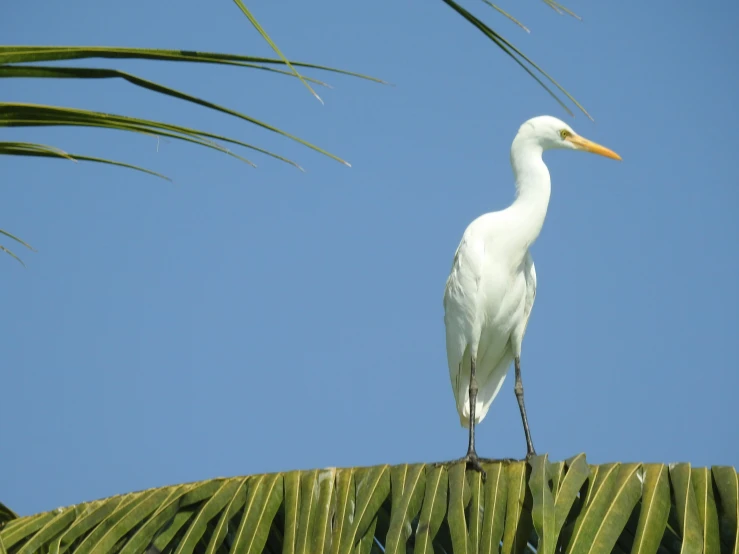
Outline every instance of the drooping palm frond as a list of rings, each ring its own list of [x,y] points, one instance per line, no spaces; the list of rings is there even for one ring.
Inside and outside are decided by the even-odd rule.
[[[588,466],[582,453],[564,462],[550,463],[545,455],[533,458],[530,462],[485,462],[486,478],[460,464],[422,464],[300,471],[211,480],[131,493],[25,517],[0,519],[0,542],[8,554],[28,554],[36,552],[73,553],[252,553],[437,553],[519,554],[523,552],[585,554],[617,553],[650,554],[739,552],[738,513],[739,481],[732,467],[693,468],[688,464],[660,464],[618,463]]]
[[[593,120],[592,116],[585,109],[574,97],[537,64],[495,30],[490,27],[454,0],[441,0],[449,6],[486,36],[499,48],[522,68],[546,90],[568,114],[575,115],[565,103],[537,74],[541,75],[546,79],[590,119]],[[542,0],[558,13],[566,13],[578,19],[580,17],[554,0]],[[528,32],[528,28],[515,18],[497,5],[487,0],[482,0],[487,4],[495,9]]]
[[[528,33],[531,31],[522,23],[517,19],[497,5],[489,1],[491,0],[483,0],[485,3],[500,13],[513,22]]]
[[[167,176],[154,172],[138,166],[101,158],[87,156],[65,152],[57,148],[50,146],[36,143],[0,141],[0,155],[21,155],[34,157],[61,158],[76,162],[79,160],[114,165],[143,172],[163,179],[171,181]]]
[[[118,78],[138,87],[227,114],[284,136],[349,166],[345,160],[307,141],[243,113],[194,96],[159,83],[115,69],[23,65],[32,62],[98,58],[138,59],[219,64],[291,74],[268,66],[285,63],[274,59],[201,52],[170,50],[94,47],[0,46],[0,78],[73,79],[92,80]],[[48,114],[49,110],[80,115],[85,114],[84,121],[78,118],[77,125],[125,130],[131,130],[129,125],[122,125],[124,121],[143,121],[121,115],[100,113],[52,106],[23,105],[24,119],[8,115],[19,111],[21,104],[0,103],[0,127],[36,125],[39,120],[49,121]],[[215,137],[262,153],[298,167],[297,163],[282,156],[253,145],[201,131],[189,130],[202,137]],[[378,82],[383,81],[362,75],[333,68],[295,62],[299,66],[345,74]],[[149,131],[174,127],[186,128],[155,121],[148,121]],[[212,147],[212,144],[200,141],[200,145]],[[32,155],[22,152],[14,152],[14,155]],[[115,165],[129,166],[115,161]],[[313,79],[318,84],[326,84]]]
[[[317,99],[323,104],[323,101],[320,97],[312,88],[284,55],[252,14],[241,0],[234,0],[235,3],[262,37],[270,46],[273,50],[290,69],[295,76],[298,77],[305,86],[313,95]]]
[[[19,243],[29,249],[35,252],[35,249],[27,243],[16,236],[0,228],[0,234],[9,238]],[[21,265],[25,267],[24,262],[13,252],[4,246],[0,244],[0,251],[1,251],[9,255],[18,261]],[[2,515],[2,509],[4,506],[0,505],[0,518]]]
[[[583,19],[582,18],[561,4],[553,0],[543,0],[546,4],[550,6],[553,10],[560,14],[567,14],[579,20]]]
[[[20,517],[13,511],[0,502],[0,528],[7,522],[14,519]]]
[[[236,5],[275,52],[279,56],[279,60],[219,53],[211,53],[180,50],[97,47],[13,46],[0,46],[0,78],[94,79],[109,78],[120,78],[136,86],[226,113],[287,137],[347,165],[346,161],[306,141],[237,111],[226,108],[155,82],[111,68],[41,67],[24,65],[32,62],[98,58],[120,58],[188,62],[213,63],[274,72],[296,77],[322,102],[308,82],[326,86],[322,81],[303,76],[297,71],[296,66],[331,71],[379,82],[383,81],[355,73],[311,64],[289,61],[241,0],[233,0]],[[133,119],[120,116],[76,110],[78,117],[75,125],[111,128],[132,131],[131,125],[122,125],[121,121]],[[3,154],[34,156],[53,156],[52,152],[62,150],[42,145],[27,148],[4,149]],[[0,126],[38,125],[37,120],[44,119],[49,124],[57,124],[40,112],[29,119],[0,120]],[[223,137],[217,138],[255,150],[300,168],[298,164],[284,157],[255,146]],[[102,158],[66,155],[78,160],[92,161],[141,170],[138,166]],[[210,141],[192,139],[218,136],[200,131],[189,133],[190,138],[175,137],[205,146],[214,147]],[[176,127],[165,123],[148,121],[149,130]],[[285,71],[268,66],[275,64],[286,65],[290,71]],[[7,103],[0,103],[0,111],[13,107]],[[36,106],[39,110],[54,108],[50,106]],[[33,112],[34,107],[29,105],[27,113]],[[155,175],[159,174],[148,170],[142,170]],[[220,148],[223,152],[230,153],[226,148]]]
[[[281,59],[178,50],[95,47],[15,46],[0,46],[0,78],[65,79],[95,80],[104,79],[119,79],[140,88],[224,113],[283,136],[349,166],[345,160],[303,139],[248,115],[158,83],[117,69],[30,65],[32,63],[99,58],[116,59],[139,59],[155,61],[205,63],[266,71],[298,78],[307,85],[308,81],[323,86],[329,86],[322,81],[300,75],[294,66],[337,73],[382,83],[381,80],[344,70],[300,62],[289,63],[270,40]],[[302,169],[296,162],[281,155],[249,143],[213,133],[174,124],[114,114],[62,107],[0,101],[0,127],[75,126],[112,129],[146,134],[152,136],[173,138],[226,153],[254,166],[252,162],[215,141],[226,142],[260,153]],[[133,164],[111,159],[67,152],[57,146],[8,140],[0,142],[0,155],[43,157],[100,163],[136,170],[167,179],[163,174]],[[1,245],[0,250],[8,254],[24,265],[22,260],[12,251]],[[3,232],[24,245],[29,246],[16,237]],[[291,71],[280,70],[279,65],[289,67]]]
[[[93,79],[116,78],[145,89],[223,112],[285,136],[347,165],[344,160],[302,139],[241,113],[146,79],[112,68],[86,68],[55,66],[29,66],[30,63],[99,58],[116,59],[142,59],[175,62],[213,63],[274,72],[298,78],[316,98],[322,101],[309,84],[327,85],[321,81],[301,75],[296,68],[313,69],[334,72],[379,82],[380,80],[356,73],[308,63],[289,61],[246,6],[242,0],[232,0],[279,57],[275,59],[229,54],[180,50],[97,47],[21,46],[0,46],[0,78]],[[25,117],[9,116],[10,112],[17,112],[22,104],[0,103],[0,126],[72,125],[123,130],[175,138],[218,150],[253,164],[210,139],[217,139],[251,149],[298,167],[297,163],[282,156],[253,145],[211,133],[156,121],[149,121],[118,115],[59,107],[27,104],[23,106]],[[546,89],[568,113],[572,113],[562,101],[533,71],[538,71],[590,117],[581,105],[562,87],[517,48],[453,0],[443,0],[451,7],[480,30]],[[145,172],[160,177],[159,173],[132,164],[110,159],[69,153],[60,148],[43,144],[23,143],[12,141],[0,142],[0,155],[52,157],[101,163]],[[557,12],[578,16],[554,0],[542,0]],[[506,11],[488,0],[483,1],[528,31],[526,27]],[[0,248],[23,263],[15,254],[0,245]],[[286,66],[289,71],[270,67],[277,64]],[[64,116],[55,120],[54,115]]]
[[[69,46],[0,46],[0,65],[37,62],[61,61],[98,58],[103,59],[137,59],[170,62],[205,63],[210,64],[239,66],[266,70],[268,65],[287,65],[283,60],[263,57],[187,50],[113,47]],[[359,78],[386,85],[384,80],[354,72],[306,62],[291,61],[291,66],[330,72]],[[286,75],[295,76],[289,72],[281,72]]]

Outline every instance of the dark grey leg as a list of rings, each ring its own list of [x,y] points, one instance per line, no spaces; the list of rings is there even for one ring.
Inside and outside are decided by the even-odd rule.
[[[480,464],[475,447],[475,428],[476,400],[478,391],[478,387],[476,379],[475,357],[471,357],[471,368],[469,390],[470,413],[469,426],[469,434],[468,451],[465,458],[468,467],[480,472],[484,477],[485,473]]]
[[[514,361],[515,367],[515,388],[514,388],[520,411],[527,444],[527,459],[536,454],[531,437],[524,401],[524,391],[521,377],[520,358],[516,357]]]

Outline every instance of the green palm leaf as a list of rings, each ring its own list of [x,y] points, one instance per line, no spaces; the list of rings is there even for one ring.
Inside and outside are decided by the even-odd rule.
[[[555,500],[549,485],[550,479],[549,463],[546,455],[533,457],[531,461],[532,470],[530,484],[533,499],[532,518],[539,539],[537,551],[543,554],[554,554],[556,545],[555,522]]]
[[[493,464],[487,463],[483,465],[487,475],[485,485],[484,520],[480,548],[480,554],[491,554],[499,552],[499,545],[503,536],[505,522],[508,480],[506,478],[506,467],[502,464]]]
[[[494,4],[488,0],[482,0],[487,4],[510,20],[521,28],[528,33],[531,31],[522,23],[517,19],[507,12],[495,4]]]
[[[35,252],[36,250],[27,243],[21,239],[14,235],[0,228],[0,235],[3,235],[19,243],[29,249]],[[21,265],[25,267],[24,262],[13,252],[4,246],[0,244],[0,251],[1,251],[9,255],[18,261]],[[4,506],[0,505],[0,523],[2,523],[2,518],[8,515],[3,513]]]
[[[391,469],[391,478],[392,504],[397,507],[392,513],[385,548],[386,554],[404,554],[406,550],[406,543],[412,534],[412,522],[419,515],[425,490],[425,466],[422,464],[397,466]]]
[[[722,545],[726,545],[726,551],[732,554],[739,554],[739,477],[732,467],[724,466],[714,466],[712,470],[713,482],[718,490],[721,509],[719,513],[719,525]]]
[[[670,507],[670,488],[668,478],[667,467],[663,464],[644,464],[643,469],[643,485],[641,507],[638,524],[631,552],[635,554],[643,554],[657,552],[660,542],[659,530],[664,529],[667,523]]]
[[[527,486],[529,468],[525,462],[517,462],[506,465],[508,484],[507,509],[501,553],[506,554],[516,554],[524,551],[533,525],[531,510],[531,493]]]
[[[222,53],[194,51],[189,50],[118,47],[66,46],[0,46],[0,65],[25,63],[90,59],[138,59],[155,61],[201,63],[260,69],[269,69],[267,65],[286,65],[285,61],[278,59]],[[335,73],[371,81],[382,84],[388,84],[381,79],[345,70],[310,63],[291,61],[292,66]],[[293,72],[282,72],[282,74],[294,76]]]
[[[0,502],[0,527],[1,527],[8,522],[14,519],[18,518],[18,515],[13,511]]]
[[[8,155],[55,158],[62,158],[74,161],[86,161],[117,166],[142,172],[170,181],[171,179],[159,173],[134,165],[107,159],[69,153],[52,146],[32,143],[0,141],[0,155]]]
[[[424,497],[418,522],[415,530],[416,550],[422,554],[431,554],[435,551],[433,545],[446,514],[447,507],[448,471],[442,466],[433,466],[427,465],[425,474],[426,482]]]
[[[315,92],[306,81],[287,59],[282,53],[276,44],[272,40],[256,19],[247,8],[241,0],[234,0],[234,2],[255,28],[275,52],[301,81],[305,86],[313,95],[317,99],[323,104],[323,100]]]

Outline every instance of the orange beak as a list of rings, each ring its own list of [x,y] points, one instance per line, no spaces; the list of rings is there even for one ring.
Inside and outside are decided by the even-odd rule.
[[[618,160],[622,159],[618,154],[611,150],[594,142],[593,142],[578,135],[572,135],[564,139],[571,142],[579,149],[613,159]]]

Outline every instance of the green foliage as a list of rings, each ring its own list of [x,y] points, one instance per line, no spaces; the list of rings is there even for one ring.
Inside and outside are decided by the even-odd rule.
[[[92,81],[103,79],[119,79],[140,88],[224,113],[295,141],[346,165],[346,161],[305,140],[248,115],[172,88],[116,69],[29,65],[23,64],[31,63],[100,58],[117,59],[138,59],[154,61],[204,63],[270,71],[292,76],[291,73],[272,67],[285,64],[282,60],[228,54],[174,50],[101,47],[0,46],[0,78],[69,79]],[[0,102],[0,127],[77,126],[104,128],[172,138],[215,149],[236,157],[252,165],[250,161],[235,155],[215,140],[227,142],[270,156],[299,168],[298,164],[284,157],[251,144],[208,132],[180,125],[114,114],[94,112],[87,110],[35,104]],[[105,159],[95,159],[68,153],[59,148],[24,143],[24,148],[18,148],[19,143],[3,141],[0,145],[0,155],[40,155],[78,160],[97,161],[146,171],[141,168]],[[378,79],[323,66],[294,62],[294,65],[349,75],[379,82]],[[310,79],[317,84],[326,85],[321,81]]]
[[[152,81],[112,68],[82,68],[76,67],[27,65],[31,63],[103,58],[108,59],[141,59],[170,62],[209,63],[274,72],[298,78],[317,99],[322,102],[309,83],[326,86],[322,81],[301,75],[297,68],[322,70],[382,82],[378,79],[333,68],[288,60],[247,7],[242,0],[232,0],[279,57],[275,59],[230,54],[176,50],[111,47],[39,46],[0,46],[0,78],[73,79],[92,81],[99,79],[119,79],[141,88],[227,114],[295,141],[346,165],[346,161],[305,140],[245,114]],[[233,152],[219,142],[225,142],[260,153],[302,169],[296,162],[255,145],[217,134],[181,125],[120,115],[48,105],[0,102],[0,127],[78,126],[110,129],[171,138],[217,150],[254,166],[253,162]],[[442,0],[482,32],[535,79],[568,113],[573,114],[566,104],[534,72],[541,74],[590,117],[581,105],[558,83],[511,43],[453,0]],[[99,163],[130,169],[167,179],[160,173],[121,161],[68,152],[56,146],[14,141],[0,141],[0,155],[40,157]],[[557,12],[579,17],[554,0],[542,0]],[[488,0],[483,1],[527,31],[529,30],[510,14]],[[33,250],[29,245],[1,229],[0,233]],[[20,258],[1,244],[0,249],[23,264]],[[286,70],[274,66],[286,66]]]
[[[158,83],[112,68],[82,68],[78,67],[27,65],[31,63],[101,58],[112,59],[139,59],[155,61],[217,64],[248,69],[256,69],[296,77],[320,100],[308,82],[327,87],[325,82],[300,75],[296,67],[335,72],[379,82],[380,80],[354,73],[317,65],[288,61],[245,6],[241,0],[234,0],[239,8],[278,55],[279,59],[216,53],[179,50],[121,48],[113,47],[25,46],[0,46],[0,78],[75,79],[91,82],[101,79],[118,79],[140,88],[224,113],[285,137],[349,166],[345,160],[305,140],[241,112],[214,103]],[[217,150],[256,167],[250,160],[234,153],[220,142],[225,142],[260,153],[302,169],[297,163],[283,156],[248,143],[202,130],[160,121],[58,106],[7,102],[0,101],[0,127],[27,127],[72,126],[125,131],[160,137],[166,137]],[[136,165],[116,160],[68,152],[54,145],[0,140],[0,155],[40,157],[100,163],[134,170],[167,179],[164,175]],[[0,251],[7,253],[22,264],[22,260],[13,252],[1,244]],[[32,249],[27,243],[0,229],[0,233]],[[278,66],[287,66],[290,71],[283,70]]]
[[[688,464],[615,463],[589,466],[582,454],[563,462],[550,463],[546,455],[533,458],[530,462],[485,461],[486,478],[459,463],[407,465],[301,471],[219,479],[136,492],[20,518],[0,504],[0,552],[11,554],[52,553],[98,554],[117,553],[291,553],[368,554],[499,553],[581,554],[622,553],[642,554],[669,553],[739,554],[739,532],[737,528],[739,484],[736,471],[729,467],[693,468]]]

